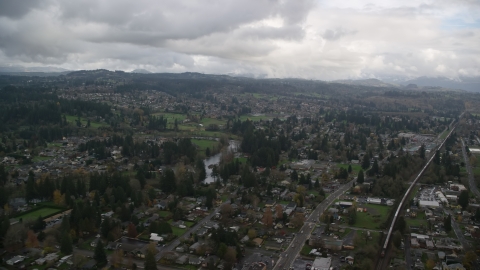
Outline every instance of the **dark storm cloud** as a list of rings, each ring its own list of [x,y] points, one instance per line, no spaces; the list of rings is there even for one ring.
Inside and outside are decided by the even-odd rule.
[[[33,0],[0,0],[0,16],[3,16],[11,18],[18,18],[23,16],[28,13],[33,9],[43,5],[43,1]]]

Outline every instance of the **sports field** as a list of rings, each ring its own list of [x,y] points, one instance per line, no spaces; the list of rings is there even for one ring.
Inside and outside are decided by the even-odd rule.
[[[39,216],[44,217],[48,216],[61,212],[62,210],[54,208],[44,207],[43,207],[36,210],[22,215],[17,217],[17,219],[20,219],[20,217],[23,221],[36,220]]]

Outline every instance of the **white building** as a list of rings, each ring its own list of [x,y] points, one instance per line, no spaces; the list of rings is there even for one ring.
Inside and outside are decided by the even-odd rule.
[[[322,257],[316,257],[315,261],[313,263],[311,270],[329,270],[331,265],[331,257],[324,258]]]
[[[375,204],[380,205],[381,203],[381,199],[377,198],[369,198],[371,197],[367,198],[367,203],[371,204]]]
[[[158,242],[162,242],[164,241],[163,237],[160,236],[156,233],[151,233],[150,236],[151,234],[150,239],[152,241]]]
[[[437,208],[439,207],[439,203],[436,201],[428,201],[420,200],[419,203],[419,207],[424,208]]]

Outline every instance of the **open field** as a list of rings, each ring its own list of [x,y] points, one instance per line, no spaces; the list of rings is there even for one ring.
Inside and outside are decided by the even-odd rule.
[[[177,236],[178,237],[182,236],[187,230],[189,228],[195,223],[192,222],[185,222],[185,226],[188,228],[183,229],[176,227],[172,226],[172,231],[173,235]],[[170,224],[173,221],[169,221]]]
[[[36,210],[22,215],[17,217],[19,220],[20,218],[24,221],[30,220],[36,220],[39,216],[44,217],[58,213],[62,211],[62,210],[54,208],[44,207],[43,207]]]
[[[355,250],[359,250],[367,246],[371,246],[376,243],[377,244],[379,243],[380,239],[380,232],[378,232],[370,231],[370,235],[371,239],[367,239],[367,232],[362,230],[357,230],[356,233],[358,241],[355,241]]]
[[[360,170],[362,169],[361,166],[362,165],[355,164],[351,164],[352,169],[352,173],[355,175],[357,175]],[[337,167],[347,169],[348,171],[348,168],[349,164],[337,164]]]
[[[413,218],[408,217],[404,219],[409,226],[421,227],[425,227],[427,226],[427,222],[426,217],[424,212],[418,212],[417,215],[417,217]]]
[[[250,115],[244,115],[240,116],[240,118],[241,121],[246,121],[248,119],[252,121],[258,121],[263,120],[272,119],[274,118],[269,116],[263,115],[258,115],[254,116]]]
[[[36,162],[48,160],[52,159],[52,157],[36,156],[31,160],[34,162]]]
[[[219,142],[212,140],[206,140],[192,139],[191,142],[196,145],[198,146],[200,151],[205,151],[207,147],[208,148],[211,150],[212,150],[218,146]]]
[[[107,123],[94,121],[90,121],[90,126],[91,128],[108,127],[109,125]],[[67,122],[72,123],[70,124],[76,125],[76,121],[78,118],[77,116],[69,115],[65,115]],[[87,125],[88,119],[84,118],[85,117],[80,117],[80,121],[82,125]]]
[[[379,229],[382,224],[387,220],[389,212],[391,209],[391,207],[380,205],[367,204],[360,206],[368,209],[368,212],[356,212],[356,222],[354,226],[356,227],[370,229]]]

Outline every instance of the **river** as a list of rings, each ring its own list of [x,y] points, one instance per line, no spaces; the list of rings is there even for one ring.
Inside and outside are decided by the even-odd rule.
[[[209,184],[214,182],[214,179],[211,174],[212,172],[212,168],[209,168],[209,165],[215,165],[219,164],[221,157],[222,153],[221,152],[219,153],[204,160],[204,161],[206,173],[206,178],[203,183]],[[239,141],[231,140],[229,142],[228,149],[234,153],[238,152],[239,146]]]

